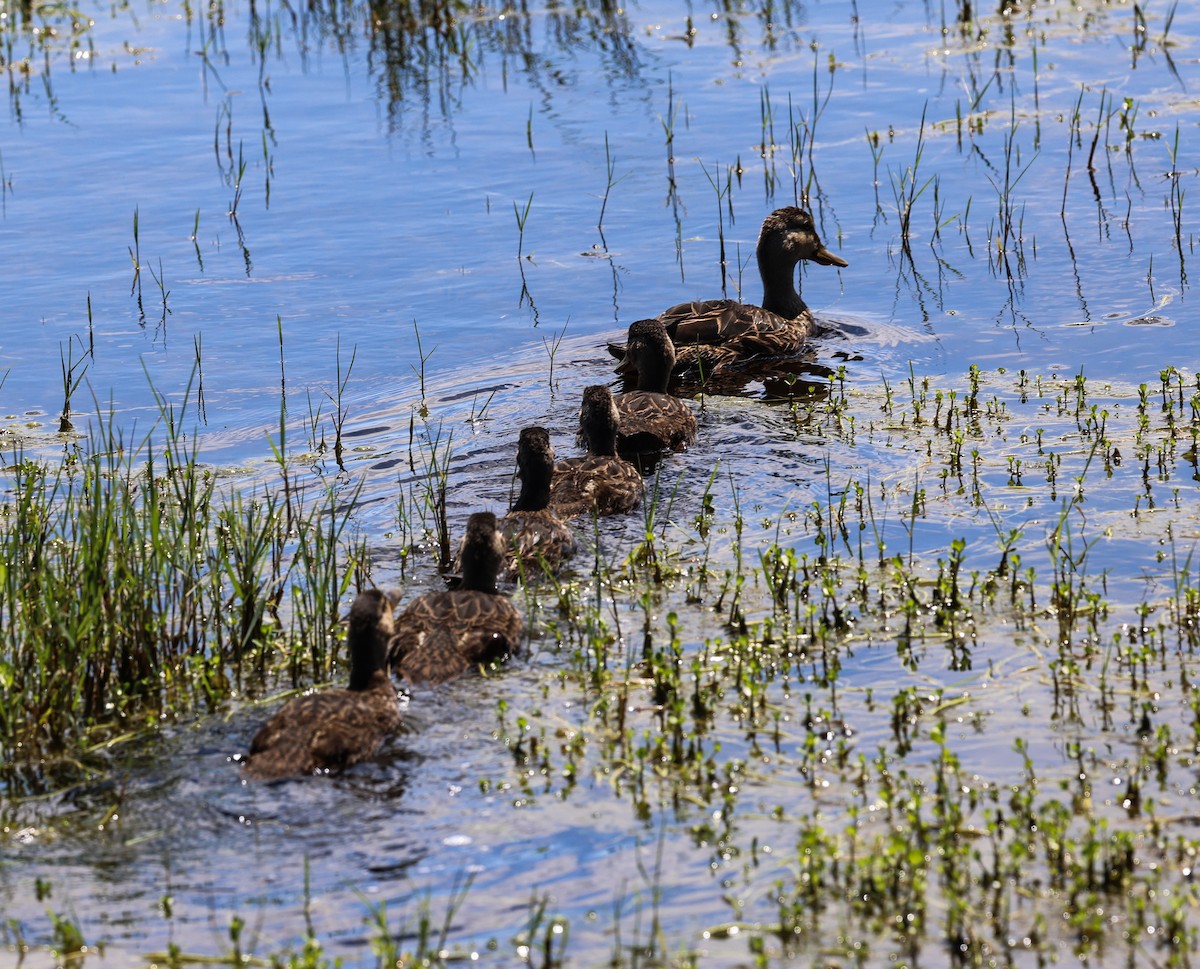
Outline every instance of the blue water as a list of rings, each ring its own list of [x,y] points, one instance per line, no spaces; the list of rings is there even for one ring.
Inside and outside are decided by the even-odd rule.
[[[1145,49],[1135,50],[1134,15],[1126,5],[1029,6],[964,33],[935,4],[863,1],[788,4],[761,8],[643,2],[613,14],[479,6],[459,13],[467,57],[412,48],[391,64],[361,5],[332,26],[311,10],[229,4],[219,33],[175,3],[92,10],[91,57],[56,52],[18,85],[0,133],[0,246],[8,279],[0,311],[0,414],[26,450],[55,453],[64,358],[86,371],[72,404],[77,428],[111,405],[119,424],[149,430],[159,414],[154,391],[177,403],[202,375],[206,411],[196,424],[203,460],[251,485],[269,479],[284,396],[292,452],[308,451],[308,415],[329,433],[339,374],[354,363],[343,393],[365,503],[359,519],[385,571],[397,554],[387,540],[423,368],[430,420],[454,432],[455,522],[479,505],[505,506],[517,428],[545,422],[566,453],[579,388],[608,374],[603,341],[676,301],[723,294],[760,297],[752,250],[763,215],[804,195],[827,244],[849,268],[805,267],[802,294],[837,333],[817,354],[866,395],[926,374],[961,389],[968,366],[1118,383],[1121,397],[1170,363],[1192,374],[1200,343],[1190,279],[1195,243],[1198,9],[1179,4],[1163,48],[1164,8],[1150,6]],[[496,734],[499,697],[570,730],[587,719],[586,701],[564,689],[543,697],[531,674],[557,663],[553,640],[500,682],[466,681],[413,706],[423,728],[378,764],[333,783],[244,788],[228,758],[243,749],[263,711],[249,707],[171,727],[152,750],[115,753],[116,788],[82,789],[43,807],[69,834],[11,833],[0,877],[6,912],[44,943],[46,905],[31,898],[31,879],[45,877],[120,966],[178,941],[186,951],[226,952],[228,916],[241,912],[267,952],[297,943],[303,931],[305,857],[311,866],[312,918],[329,953],[369,965],[367,908],[385,899],[394,924],[425,897],[440,920],[457,877],[475,876],[453,935],[476,947],[497,938],[501,966],[532,899],[545,894],[570,918],[580,965],[599,965],[616,947],[614,905],[625,905],[624,946],[647,934],[659,832],[634,820],[629,802],[590,777],[572,793],[502,789],[519,772]],[[804,508],[823,494],[826,457],[848,473],[912,479],[922,458],[878,442],[829,445],[751,385],[747,397],[708,402],[699,447],[678,459],[680,520],[696,514],[715,452],[732,468],[754,520]],[[740,865],[681,825],[662,836],[663,919],[718,966],[745,963],[741,941],[695,941],[731,916],[720,896],[738,892]],[[775,804],[809,804],[807,783],[791,768],[749,783],[743,835],[788,838],[766,820]],[[863,689],[896,676],[891,644],[861,651],[846,682]],[[962,744],[997,772],[1020,768],[1011,748],[984,736]],[[966,678],[1002,709],[1018,709],[1034,686]],[[996,628],[980,636],[989,659],[1019,665],[998,643],[1033,651],[1031,636]],[[996,248],[1006,170],[1018,239],[1008,241],[1008,270]],[[909,252],[902,244],[898,194],[914,195]],[[613,526],[610,553],[641,537],[636,522]],[[858,723],[864,751],[888,735],[883,723]],[[125,820],[98,835],[95,821],[115,802]],[[805,133],[804,152],[793,158],[788,117]],[[736,730],[723,738],[730,758],[747,747]],[[766,110],[777,147],[761,157]],[[746,548],[770,539],[771,528],[754,524]],[[162,918],[158,901],[175,896],[175,917]],[[250,38],[268,31],[264,62]],[[717,503],[728,514],[734,503],[723,483]],[[135,212],[141,300],[134,281]],[[1041,761],[1061,759],[1051,739]]]
[[[62,404],[60,349],[94,341],[84,387],[120,412],[144,413],[151,399],[143,371],[167,395],[185,386],[199,339],[210,430],[273,422],[279,389],[277,317],[282,323],[288,388],[320,395],[336,383],[335,346],[359,350],[347,392],[353,398],[413,386],[419,329],[431,373],[483,371],[496,353],[536,346],[556,333],[599,339],[682,298],[730,292],[759,297],[752,248],[762,214],[794,199],[787,114],[815,129],[813,198],[823,233],[852,265],[842,272],[812,266],[802,280],[806,299],[824,313],[924,330],[937,340],[912,356],[927,369],[954,373],[968,365],[1084,369],[1099,376],[1158,366],[1161,329],[1130,330],[1122,322],[1151,312],[1179,325],[1170,333],[1176,363],[1193,348],[1184,276],[1192,242],[1184,218],[1184,269],[1172,247],[1169,151],[1179,124],[1185,158],[1193,120],[1187,93],[1154,50],[1133,62],[1118,39],[1096,29],[1083,44],[1067,11],[1029,15],[1030,26],[1049,21],[1035,76],[1025,46],[1011,68],[994,46],[951,39],[947,53],[919,4],[864,6],[856,31],[841,4],[797,7],[768,50],[757,15],[716,19],[698,10],[693,46],[682,43],[683,11],[654,8],[631,10],[620,62],[588,42],[560,45],[551,34],[559,16],[514,16],[537,67],[522,71],[515,56],[491,49],[507,28],[491,14],[466,26],[478,40],[469,81],[451,66],[434,75],[444,99],[412,83],[396,105],[385,104],[363,39],[344,56],[311,36],[307,53],[277,10],[263,18],[285,30],[260,72],[244,41],[246,11],[232,10],[211,72],[197,55],[200,39],[168,6],[136,19],[97,17],[95,57],[74,69],[54,61],[51,100],[33,83],[5,126],[3,243],[13,284],[4,302],[5,407],[56,416]],[[1014,283],[987,264],[1009,134],[1025,271]],[[1100,140],[1097,202],[1083,164],[1106,89],[1105,114],[1130,96],[1138,106],[1131,154],[1113,119]],[[913,165],[922,111],[927,123],[917,174],[911,263],[901,255],[894,187]],[[769,96],[774,116],[776,182],[768,194],[756,147],[762,140],[762,99]],[[1060,219],[1068,135],[1063,119],[1082,92],[1083,145],[1074,149],[1065,220]],[[609,258],[596,258],[607,137],[614,181],[603,216]],[[958,138],[954,117],[991,78],[975,115],[984,130]],[[679,204],[669,206],[664,118],[672,113]],[[134,211],[141,259],[141,309],[131,294]],[[713,188],[736,162],[746,171],[720,203]],[[877,209],[868,130],[882,134]],[[229,218],[240,155],[245,165],[237,211],[244,246]],[[716,241],[721,212],[730,263],[723,288]],[[532,195],[519,261],[516,204],[522,211]],[[118,46],[125,40],[147,51],[135,61]],[[1181,12],[1171,34],[1185,38],[1190,18]],[[74,409],[91,410],[90,392],[82,390]],[[169,314],[152,277],[161,271]],[[934,222],[942,222],[941,244],[930,245]],[[814,123],[813,84],[823,108]],[[1195,178],[1182,159],[1179,178]]]

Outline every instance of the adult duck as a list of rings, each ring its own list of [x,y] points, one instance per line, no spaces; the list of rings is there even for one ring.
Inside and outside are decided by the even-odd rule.
[[[507,543],[505,573],[510,580],[538,573],[543,570],[555,571],[576,551],[577,543],[572,529],[549,507],[555,456],[548,431],[543,427],[526,427],[520,431],[517,457],[518,473],[521,483],[519,495],[509,512],[497,523]]]
[[[563,519],[587,514],[602,516],[624,513],[633,510],[641,501],[644,488],[641,475],[633,464],[617,456],[617,437],[620,417],[611,392],[607,386],[596,385],[585,388],[580,412],[579,443],[588,450],[588,455],[557,461],[551,484],[550,507]]]
[[[613,395],[619,416],[617,450],[626,453],[644,453],[662,450],[682,451],[694,440],[697,430],[697,419],[684,401],[666,393],[676,358],[676,350],[659,319],[646,319],[635,322],[629,326],[626,356],[637,370],[637,389]],[[582,427],[580,444],[587,446]]]
[[[505,564],[506,548],[494,514],[485,511],[470,516],[459,554],[461,581],[456,589],[423,594],[410,602],[395,618],[395,630],[389,662],[400,677],[414,684],[437,684],[450,680],[474,667],[491,664],[519,651],[525,622],[514,604],[496,589],[497,576]]]
[[[387,672],[387,659],[393,631],[393,601],[380,590],[370,589],[358,595],[350,608],[348,637],[350,672],[349,687],[311,692],[287,701],[255,734],[243,766],[245,776],[261,779],[276,779],[288,776],[340,771],[373,756],[388,736],[406,729],[397,692]]]
[[[728,299],[689,302],[673,306],[657,316],[677,349],[676,372],[700,369],[708,372],[740,360],[794,353],[809,339],[815,328],[814,318],[795,287],[795,268],[802,259],[845,269],[848,261],[824,248],[809,212],[790,205],[773,211],[763,222],[755,251],[764,292],[761,307]],[[635,373],[637,364],[628,357],[625,347],[613,344],[608,349],[622,361],[617,372]]]

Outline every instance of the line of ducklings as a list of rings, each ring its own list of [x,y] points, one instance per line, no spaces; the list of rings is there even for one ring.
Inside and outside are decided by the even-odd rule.
[[[373,756],[388,737],[407,728],[389,670],[411,685],[434,685],[520,652],[525,624],[517,607],[496,586],[500,577],[513,581],[560,568],[578,548],[569,519],[620,514],[635,509],[643,498],[643,475],[622,455],[684,450],[696,437],[697,421],[687,403],[667,393],[673,376],[717,373],[753,361],[797,353],[813,335],[816,322],[794,286],[795,268],[802,259],[843,268],[848,262],[823,247],[809,213],[794,206],[773,211],[762,224],[756,254],[765,292],[761,307],[730,300],[711,300],[675,305],[656,317],[631,324],[625,345],[609,344],[621,374],[636,381],[636,390],[615,394],[605,385],[588,386],[583,393],[577,441],[587,454],[556,461],[548,430],[531,426],[520,431],[517,456],[520,493],[507,515],[478,512],[469,517],[456,563],[461,579],[456,589],[420,594],[397,613],[395,599],[376,588],[359,593],[351,606],[348,623],[349,686],[308,693],[286,702],[255,734],[244,762],[244,776],[262,779],[340,771]]]

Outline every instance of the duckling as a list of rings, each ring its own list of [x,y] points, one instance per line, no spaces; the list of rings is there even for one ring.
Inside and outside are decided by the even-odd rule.
[[[554,571],[576,551],[577,545],[574,533],[549,506],[555,456],[548,431],[542,427],[526,427],[520,431],[517,460],[521,487],[519,495],[508,514],[499,520],[499,526],[507,542],[506,576],[512,580],[544,568]]]
[[[406,729],[397,693],[387,672],[388,649],[393,632],[393,600],[378,589],[368,589],[357,596],[350,609],[348,640],[351,667],[348,687],[307,693],[289,700],[256,732],[243,766],[245,776],[267,780],[288,776],[339,771],[374,756],[386,737]]]
[[[524,630],[523,618],[511,601],[496,590],[496,580],[506,558],[505,544],[493,513],[483,512],[470,515],[460,551],[461,585],[453,590],[426,593],[411,601],[396,618],[389,663],[402,678],[414,684],[438,684],[454,678],[474,666],[491,663],[519,651]]]
[[[637,389],[613,396],[620,416],[616,448],[623,452],[641,453],[662,450],[682,451],[694,440],[697,429],[697,419],[683,400],[666,394],[676,356],[675,348],[658,318],[635,321],[629,328],[626,354],[637,370]],[[585,445],[584,431],[581,427],[581,443]]]
[[[670,307],[658,316],[677,349],[676,372],[699,370],[708,372],[751,357],[790,354],[800,349],[816,328],[813,316],[794,286],[794,269],[800,260],[807,259],[819,264],[846,268],[848,261],[824,248],[809,212],[790,205],[773,211],[763,222],[756,249],[764,293],[761,307],[727,299],[689,302]],[[628,357],[625,347],[610,343],[610,352],[621,361],[617,372],[633,373],[637,364]]]
[[[616,455],[617,435],[620,417],[609,388],[602,385],[585,387],[580,415],[579,443],[588,450],[587,456],[562,460],[555,464],[550,496],[551,508],[564,519],[586,514],[602,516],[628,512],[640,503],[643,491],[642,477],[633,465]]]

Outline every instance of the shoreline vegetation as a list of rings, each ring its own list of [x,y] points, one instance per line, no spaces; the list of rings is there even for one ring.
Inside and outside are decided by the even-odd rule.
[[[1197,938],[1186,914],[1198,901],[1190,871],[1200,838],[1173,798],[1200,742],[1200,710],[1194,692],[1200,599],[1193,558],[1195,509],[1180,491],[1199,478],[1200,383],[1168,366],[1156,386],[1119,387],[1086,379],[979,371],[878,390],[833,376],[826,393],[775,407],[831,446],[895,451],[894,474],[866,481],[828,461],[822,498],[777,516],[739,504],[736,468],[718,468],[700,497],[672,508],[669,462],[660,468],[642,539],[557,582],[531,583],[520,592],[543,662],[499,675],[539,677],[544,693],[568,695],[585,714],[567,728],[553,715],[498,706],[495,738],[512,752],[513,775],[490,782],[525,798],[569,798],[577,784],[605,784],[648,827],[665,815],[691,819],[697,845],[754,858],[741,827],[796,825],[794,852],[772,891],[775,921],[734,907],[716,937],[741,935],[765,965],[839,939],[879,939],[911,959],[948,944],[967,962],[1057,941],[1083,956],[1124,945],[1165,965],[1185,965]],[[193,439],[126,441],[108,418],[57,461],[17,457],[0,515],[4,601],[4,830],[55,824],[43,811],[44,795],[103,777],[104,751],[153,740],[163,719],[212,715],[248,698],[337,679],[342,659],[334,622],[352,590],[375,579],[367,540],[354,528],[354,495],[305,494],[287,461],[279,459],[279,486],[242,497],[201,463]],[[992,774],[971,752],[996,703],[1020,703],[1034,738],[1055,722],[1072,770],[1055,769],[1026,737],[1012,737],[1016,769]],[[437,940],[393,936],[381,908],[373,946],[393,946],[400,964],[439,964],[474,943],[455,941],[450,910]],[[702,944],[660,925],[618,964],[699,964]],[[775,806],[765,819],[741,800],[783,765],[806,780],[812,803]],[[568,920],[542,906],[529,921],[542,965],[566,965]],[[856,654],[893,651],[908,681],[866,684],[842,667]],[[409,554],[436,558],[438,523],[428,519],[405,540]],[[891,724],[875,751],[858,746],[856,734],[871,716]],[[227,953],[162,955],[166,965],[239,957],[234,934]],[[321,965],[316,936],[276,963]],[[439,486],[428,479],[400,503],[420,507]],[[53,939],[21,938],[62,953],[65,928],[53,921]],[[1128,738],[1119,754],[1088,734]],[[182,426],[165,407],[162,427]]]

